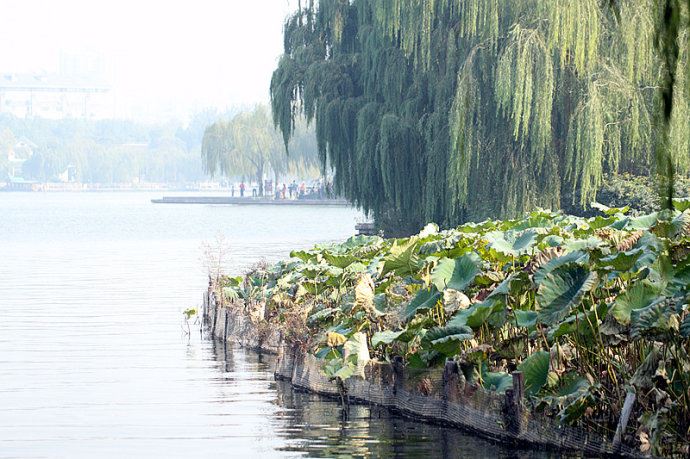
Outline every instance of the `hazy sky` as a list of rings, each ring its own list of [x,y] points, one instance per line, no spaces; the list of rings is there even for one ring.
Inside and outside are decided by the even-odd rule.
[[[286,0],[3,0],[0,18],[0,72],[57,71],[61,53],[100,56],[107,67],[119,115],[148,116],[177,116],[207,106],[222,108],[267,101],[270,77],[282,49],[282,25],[294,2]]]

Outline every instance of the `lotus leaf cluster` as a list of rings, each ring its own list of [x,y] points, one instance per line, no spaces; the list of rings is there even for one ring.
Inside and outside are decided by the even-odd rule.
[[[375,236],[356,236],[342,243],[317,246],[310,250],[292,252],[290,260],[254,269],[241,278],[224,278],[223,292],[228,303],[253,315],[257,321],[282,330],[285,338],[322,359],[325,374],[333,378],[362,377],[362,359],[389,361],[400,355],[407,366],[419,369],[440,367],[449,359],[457,360],[467,383],[502,393],[511,386],[511,372],[523,371],[530,409],[558,419],[563,424],[580,426],[613,436],[627,394],[636,394],[631,419],[622,439],[646,452],[662,455],[686,454],[690,437],[690,216],[687,201],[677,201],[677,210],[629,217],[625,208],[597,207],[601,215],[587,219],[549,211],[537,211],[517,220],[473,222],[443,232],[433,223],[412,238],[386,239]]]

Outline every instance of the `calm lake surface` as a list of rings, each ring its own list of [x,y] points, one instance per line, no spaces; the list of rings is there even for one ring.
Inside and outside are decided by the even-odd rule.
[[[190,338],[182,334],[182,310],[199,305],[206,282],[201,245],[222,233],[230,247],[229,269],[238,273],[263,258],[271,262],[287,256],[290,250],[328,241],[345,239],[353,234],[357,211],[334,207],[275,207],[172,205],[151,205],[150,199],[162,195],[142,193],[0,193],[0,457],[278,457],[544,457],[536,453],[506,449],[455,430],[406,420],[379,409],[354,406],[345,422],[336,402],[294,390],[286,383],[273,381],[270,357],[220,344],[194,332]]]

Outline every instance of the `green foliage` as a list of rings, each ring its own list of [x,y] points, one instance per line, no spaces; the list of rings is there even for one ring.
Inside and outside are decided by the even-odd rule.
[[[185,310],[184,309],[183,314],[187,320],[198,315],[198,312],[196,308],[189,308]]]
[[[678,210],[631,217],[616,209],[601,209],[610,215],[585,218],[543,211],[534,212],[521,219],[466,224],[443,232],[432,225],[416,236],[400,239],[362,237],[292,253],[293,260],[250,272],[242,283],[236,277],[224,280],[226,288],[237,292],[235,302],[245,309],[265,302],[267,322],[324,360],[325,373],[334,378],[362,377],[362,362],[358,356],[365,346],[372,358],[385,361],[400,355],[408,366],[419,370],[440,366],[448,358],[458,361],[470,383],[503,392],[511,384],[509,372],[517,368],[524,373],[529,406],[564,422],[607,432],[614,430],[627,389],[636,389],[639,422],[630,429],[647,428],[642,419],[653,415],[661,419],[659,451],[675,451],[690,426],[690,408],[685,393],[690,384],[690,305],[690,232],[675,230],[672,222],[683,222],[685,214]]]
[[[461,291],[471,284],[476,276],[480,273],[481,265],[481,260],[476,254],[471,253],[454,260],[446,258],[441,259],[431,273],[431,280],[438,290],[442,291],[448,288]]]
[[[620,323],[624,325],[630,324],[632,311],[646,308],[660,300],[660,289],[652,284],[642,281],[637,283],[621,295],[617,297],[609,313],[613,317]]]
[[[584,295],[595,287],[597,283],[597,274],[583,267],[571,264],[559,267],[546,276],[540,285],[537,294],[536,302],[540,309],[539,314],[539,320],[544,323],[556,323],[568,316],[572,308],[580,303]]]
[[[582,212],[611,182],[604,177],[627,173],[648,177],[665,172],[653,153],[660,139],[669,150],[668,165],[685,178],[690,172],[690,92],[688,6],[676,0],[679,10],[662,49],[655,46],[661,14],[656,0],[515,0],[355,1],[319,0],[292,15],[284,28],[284,52],[271,81],[272,116],[287,145],[301,114],[315,123],[321,165],[334,167],[337,190],[375,217],[376,223],[390,235],[413,234],[428,220],[447,227],[466,221],[501,216],[507,218],[538,207]],[[672,69],[668,129],[654,129],[669,65]],[[673,51],[674,59],[664,66],[666,49]],[[650,202],[659,201],[654,192]]]
[[[421,289],[407,307],[404,316],[407,321],[414,317],[417,313],[427,311],[434,308],[438,304],[442,297],[442,294],[433,287],[429,289]]]
[[[456,354],[460,348],[460,342],[472,339],[474,335],[472,329],[466,326],[446,326],[448,327],[436,328],[429,331],[425,336],[425,337],[430,343],[433,349],[445,355],[451,356]]]
[[[528,394],[537,394],[547,382],[550,363],[550,356],[548,352],[541,351],[533,354],[523,361],[518,368],[524,375],[525,389]]]
[[[617,176],[606,176],[603,185],[597,194],[596,201],[611,207],[621,207],[630,206],[632,215],[647,214],[661,209],[658,197],[658,192],[656,182],[652,177],[624,174]],[[690,197],[690,179],[677,174],[674,185],[674,194],[678,199]]]
[[[201,151],[203,166],[206,172],[213,176],[217,175],[250,177],[258,182],[260,195],[263,195],[263,182],[264,174],[271,170],[276,178],[287,173],[303,173],[317,164],[317,154],[313,133],[301,122],[293,133],[291,142],[292,154],[288,155],[283,146],[279,132],[272,126],[267,109],[262,106],[256,106],[252,111],[237,114],[229,121],[222,120],[208,126],[204,133]]]
[[[395,241],[391,247],[390,253],[385,256],[381,276],[393,271],[397,275],[402,276],[416,272],[420,267],[420,260],[418,254],[418,242],[412,239],[407,242],[401,242]]]
[[[371,339],[372,347],[376,347],[382,344],[391,344],[407,330],[401,330],[396,332],[388,330],[384,330],[386,331],[375,332]]]
[[[506,390],[512,387],[512,377],[510,374],[503,372],[488,372],[483,375],[483,386],[485,389],[494,391],[497,393],[505,393]]]
[[[204,176],[199,157],[201,134],[195,127],[200,123],[208,123],[219,115],[212,111],[197,113],[186,127],[172,122],[164,124],[149,124],[117,119],[97,120],[61,119],[57,120],[35,118],[23,119],[7,114],[0,115],[0,181],[6,181],[8,171],[7,155],[12,150],[15,157],[25,160],[21,168],[21,174],[24,178],[42,181],[56,181],[66,170],[68,166],[74,166],[77,180],[83,183],[98,184],[107,184],[141,182],[157,182],[178,183],[204,180]]]
[[[514,256],[524,255],[529,252],[531,248],[535,245],[537,234],[533,231],[526,231],[522,232],[516,231],[497,231],[489,233],[485,236],[489,243],[489,247],[505,255]]]

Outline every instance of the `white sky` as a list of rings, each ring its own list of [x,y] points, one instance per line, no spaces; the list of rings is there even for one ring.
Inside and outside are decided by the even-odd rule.
[[[117,115],[140,117],[179,117],[205,107],[223,108],[267,101],[270,78],[282,49],[282,26],[294,3],[286,0],[1,0],[0,31],[0,73],[43,71],[50,73],[57,72],[61,53],[102,56],[113,90]]]

